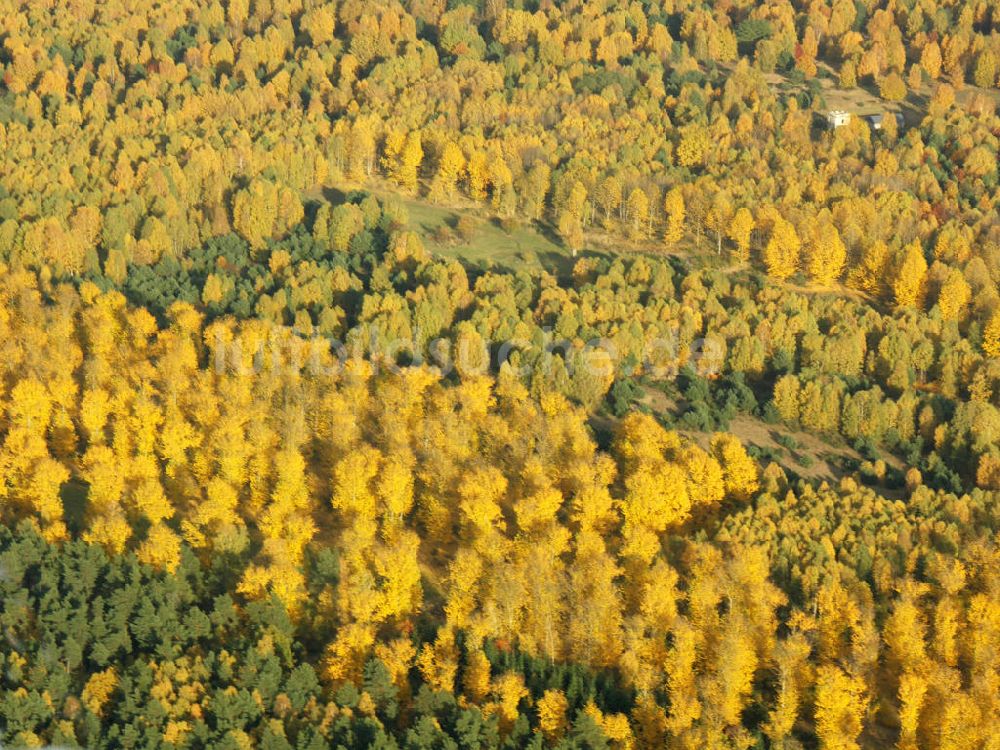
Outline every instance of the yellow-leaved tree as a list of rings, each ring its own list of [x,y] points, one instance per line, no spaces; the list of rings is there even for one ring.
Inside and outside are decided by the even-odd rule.
[[[877,239],[872,245],[862,251],[857,263],[848,274],[848,283],[855,288],[876,296],[881,296],[886,288],[885,270],[889,257],[889,249],[885,242]]]
[[[769,275],[780,280],[787,279],[798,270],[801,242],[793,225],[773,212],[772,232],[763,252],[764,261]]]
[[[565,243],[570,249],[574,257],[582,247],[584,238],[583,233],[583,224],[587,198],[587,190],[581,182],[576,181],[573,186],[558,217],[558,230]]]
[[[852,676],[839,667],[833,664],[821,666],[818,670],[817,675],[815,705],[815,721],[816,731],[822,750],[856,750],[860,747],[857,740],[863,728],[863,720],[868,702],[865,683],[860,677]]]
[[[903,251],[892,286],[895,301],[897,308],[914,307],[920,306],[923,298],[927,265],[923,250],[918,240],[913,240]]]
[[[735,245],[733,256],[738,263],[746,263],[749,259],[750,238],[756,223],[749,209],[741,207],[734,213],[727,230],[727,236]]]
[[[438,168],[431,185],[431,195],[436,198],[451,197],[455,192],[457,181],[464,171],[466,164],[466,159],[460,147],[450,140],[444,143],[438,156]]]
[[[755,460],[749,456],[741,442],[733,435],[725,433],[715,433],[711,440],[711,451],[722,468],[726,495],[734,500],[747,501],[759,488],[759,468]]]
[[[968,305],[971,299],[971,289],[961,272],[957,269],[952,268],[948,270],[947,275],[940,288],[938,298],[938,304],[942,319],[949,321],[959,321],[963,319]]]
[[[680,241],[683,236],[685,216],[685,205],[682,193],[679,187],[673,187],[666,195],[664,202],[664,208],[666,215],[666,228],[664,232],[664,240],[667,245],[674,245]]]
[[[278,215],[279,196],[277,186],[267,180],[254,180],[247,188],[237,192],[233,200],[233,225],[237,232],[247,240],[254,249],[263,247],[265,241],[273,235]]]
[[[994,358],[1000,358],[1000,310],[996,310],[991,316],[987,322],[983,332],[983,341],[982,345],[984,353],[989,357]]]
[[[553,743],[559,741],[565,733],[567,726],[567,718],[568,702],[564,693],[559,690],[550,689],[546,691],[538,701],[536,706],[539,714],[539,726],[548,741]]]
[[[416,190],[419,170],[424,155],[420,132],[414,131],[407,135],[403,144],[392,176],[397,183],[409,191]]]
[[[645,191],[641,187],[636,187],[630,193],[627,200],[628,232],[631,239],[640,239],[645,238],[649,219],[649,200]]]
[[[807,265],[809,274],[813,282],[822,286],[829,286],[840,278],[847,256],[847,250],[836,227],[831,223],[824,223],[817,228],[811,240]]]

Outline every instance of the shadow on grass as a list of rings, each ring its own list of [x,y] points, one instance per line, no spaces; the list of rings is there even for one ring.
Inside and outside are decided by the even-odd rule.
[[[325,201],[326,201],[332,205],[338,205],[345,202],[347,197],[347,193],[339,188],[327,186],[327,187],[322,188],[322,195]]]

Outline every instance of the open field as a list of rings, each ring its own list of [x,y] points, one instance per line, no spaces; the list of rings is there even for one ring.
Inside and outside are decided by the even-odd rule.
[[[455,208],[438,206],[416,199],[405,199],[404,203],[409,214],[410,228],[420,234],[426,246],[432,252],[443,257],[458,259],[475,266],[498,266],[513,270],[525,269],[534,270],[557,268],[560,272],[573,264],[571,254],[557,239],[544,234],[534,225],[519,222],[508,231],[503,228],[498,220],[487,217],[474,208]],[[468,217],[474,229],[466,240],[455,229],[461,217]],[[437,236],[442,227],[446,227],[449,238],[442,242]]]
[[[408,228],[417,233],[431,252],[442,257],[459,259],[473,265],[492,265],[537,268],[550,268],[553,262],[564,263],[571,260],[571,254],[556,237],[543,234],[536,225],[519,221],[507,230],[483,208],[469,201],[448,206],[440,205],[418,197],[404,195],[388,183],[345,184],[326,189],[321,193],[306,193],[305,198],[321,198],[336,200],[352,190],[364,190],[383,200],[398,201],[404,205],[408,216]],[[472,222],[473,230],[468,238],[463,238],[457,230],[458,222],[465,216]]]
[[[540,223],[518,220],[505,227],[487,207],[468,201],[446,205],[435,204],[423,198],[401,194],[388,182],[358,184],[346,184],[304,195],[305,199],[340,200],[343,195],[353,190],[364,190],[381,199],[401,202],[406,209],[409,229],[417,233],[428,250],[439,257],[458,260],[470,267],[480,270],[551,272],[564,279],[569,276],[577,259],[583,257],[608,256],[621,252],[653,252],[656,244],[639,245],[599,232],[588,233],[586,247],[574,258],[571,252],[548,226]],[[464,237],[457,227],[463,218],[471,225],[471,231]]]

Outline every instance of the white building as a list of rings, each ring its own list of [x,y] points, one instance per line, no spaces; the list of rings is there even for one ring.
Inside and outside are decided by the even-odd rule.
[[[835,129],[848,124],[852,115],[848,112],[843,110],[832,110],[827,113],[827,124],[830,129]]]

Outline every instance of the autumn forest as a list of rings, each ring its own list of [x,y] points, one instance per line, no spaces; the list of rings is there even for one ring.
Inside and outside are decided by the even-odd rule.
[[[0,747],[454,750],[1000,750],[1000,2],[992,0],[273,0],[0,0]]]

